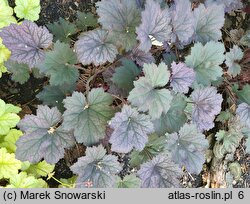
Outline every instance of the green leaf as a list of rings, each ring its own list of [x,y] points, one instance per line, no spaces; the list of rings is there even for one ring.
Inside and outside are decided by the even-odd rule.
[[[234,77],[241,73],[241,67],[239,63],[238,62],[243,58],[244,54],[240,48],[236,45],[234,45],[233,48],[230,49],[230,52],[227,52],[225,56],[226,61],[225,62],[228,67],[228,72]]]
[[[153,134],[149,136],[149,140],[148,142],[142,151],[133,150],[131,154],[131,159],[129,162],[132,167],[138,167],[143,163],[148,161],[157,155],[164,151],[166,143],[166,139],[164,136],[160,137],[158,135],[154,134]]]
[[[66,188],[64,187],[69,188],[75,188],[76,184],[77,176],[74,176],[68,179],[61,178],[60,181],[64,184],[61,184],[57,187],[60,188]]]
[[[49,176],[47,175],[49,174],[54,170],[55,166],[55,165],[48,164],[46,161],[41,161],[43,162],[40,162],[36,164],[30,164],[29,168],[26,170],[25,170],[29,175],[33,175],[36,178]]]
[[[133,82],[138,75],[139,75],[141,71],[140,70],[133,61],[125,59],[125,60],[122,61],[122,66],[119,67],[115,69],[115,73],[114,73],[112,78],[111,79],[118,87],[126,91],[127,93],[131,91],[134,87]]]
[[[13,9],[4,1],[0,1],[0,29],[6,26],[7,26],[12,23],[16,23],[16,19],[13,16]]]
[[[9,129],[15,127],[18,122],[19,122],[20,118],[16,113],[18,113],[21,109],[10,104],[6,104],[3,100],[0,99],[0,135],[6,135],[11,130]]]
[[[46,188],[47,186],[46,182],[45,181],[41,179],[37,179],[33,176],[28,176],[26,172],[22,172],[18,174],[17,174],[10,178],[10,184],[6,186],[8,187],[6,188]]]
[[[169,82],[170,73],[167,66],[163,62],[158,66],[155,64],[144,64],[143,71],[146,77],[139,77],[141,78],[133,83],[135,87],[129,94],[128,100],[132,103],[131,104],[137,107],[139,111],[145,112],[149,111],[149,115],[154,119],[156,119],[160,117],[162,113],[167,113],[170,107],[171,102],[173,98],[169,90],[164,88],[160,89],[158,88],[163,87]]]
[[[88,27],[90,27],[94,28],[98,26],[97,18],[90,12],[82,12],[78,11],[77,14],[77,20],[76,24],[79,29],[82,30],[86,31]]]
[[[15,0],[15,3],[16,5],[14,9],[15,12],[17,17],[21,19],[24,19],[22,18],[32,21],[37,21],[39,18],[39,14],[41,10],[40,4],[40,0]]]
[[[191,54],[186,57],[185,62],[189,67],[193,68],[196,74],[196,82],[202,84],[206,86],[211,84],[212,81],[216,81],[218,78],[222,76],[223,72],[222,68],[219,65],[223,63],[225,57],[224,56],[225,49],[223,44],[219,42],[216,42],[210,41],[203,46],[201,43],[195,43],[195,44],[191,49]]]
[[[15,175],[18,174],[18,171],[21,167],[21,161],[15,159],[15,154],[11,153],[11,154],[6,152],[8,151],[4,148],[0,148],[0,179],[5,178],[11,178]]]
[[[114,114],[114,110],[110,105],[112,104],[113,100],[110,94],[104,92],[103,88],[95,88],[90,91],[86,98],[82,93],[77,92],[73,92],[72,96],[67,98],[63,100],[66,110],[63,115],[64,119],[63,124],[64,128],[69,130],[74,129],[74,135],[78,143],[83,143],[88,146],[88,145],[92,145],[96,143],[101,139],[105,138],[105,131],[108,121],[112,118]]]
[[[6,136],[5,135],[2,142],[0,143],[0,147],[5,147],[8,151],[10,153],[14,153],[16,150],[16,143],[15,145],[16,141],[24,134],[19,130],[13,129],[12,128]]]
[[[71,41],[70,36],[75,34],[77,32],[77,28],[76,28],[75,24],[72,23],[60,17],[58,21],[47,25],[48,29],[51,31],[54,36],[54,41],[58,41],[58,40],[62,42],[69,43]]]
[[[241,101],[239,102],[244,102],[248,104],[249,106],[250,104],[250,86],[249,84],[245,84],[247,85],[243,86],[242,90],[238,90],[238,86],[233,86],[233,90],[236,94],[238,98]]]
[[[12,73],[11,79],[16,82],[23,84],[29,80],[30,76],[30,70],[28,65],[26,64],[20,64],[14,61],[10,60],[8,60],[5,64],[6,68],[7,66],[8,71]]]
[[[227,121],[233,117],[233,114],[228,110],[224,111],[220,111],[222,112],[217,116],[216,121],[218,122],[222,122],[223,123]]]
[[[57,86],[53,86],[49,85],[44,87],[43,91],[42,91],[36,96],[39,100],[43,101],[43,104],[48,105],[50,105],[54,107],[56,106],[59,110],[63,112],[64,111],[64,107],[62,102],[66,97],[66,96],[71,94],[75,89],[75,84],[69,85],[63,84],[65,85]]]
[[[42,64],[39,65],[40,70],[47,75],[50,76],[50,84],[54,86],[66,84],[72,84],[78,80],[79,74],[78,70],[74,66],[77,62],[77,58],[75,53],[73,51],[68,44],[62,43],[58,41],[54,44],[54,49],[51,51],[46,52],[45,59]]]
[[[115,187],[118,188],[139,188],[140,186],[140,179],[134,174],[129,174],[131,175],[127,175],[122,179],[118,176],[116,176],[116,183]]]
[[[184,125],[187,120],[187,117],[184,111],[187,105],[187,103],[184,98],[180,95],[176,95],[172,100],[170,108],[167,113],[163,113],[160,118],[153,121],[156,133],[159,135],[165,135],[166,131],[168,133],[178,132],[183,125]]]

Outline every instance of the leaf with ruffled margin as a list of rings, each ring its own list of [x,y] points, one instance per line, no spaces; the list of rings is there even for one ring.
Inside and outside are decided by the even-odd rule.
[[[207,5],[214,4],[214,3],[218,5],[223,5],[225,10],[225,12],[230,13],[232,11],[236,10],[241,9],[243,8],[243,4],[241,0],[206,0],[205,3]]]
[[[159,90],[159,87],[164,87],[168,83],[170,75],[167,65],[162,63],[157,66],[156,64],[144,64],[143,71],[146,77],[140,77],[139,80],[135,81],[134,84],[135,87],[129,94],[128,100],[132,103],[131,104],[137,107],[139,111],[145,112],[149,111],[149,115],[154,119],[156,119],[160,117],[162,113],[167,113],[170,107],[170,104],[173,98],[169,90],[163,88]]]
[[[129,174],[131,175],[127,175],[122,179],[118,176],[116,176],[116,186],[114,187],[121,188],[139,188],[140,186],[140,182],[141,182],[139,178],[135,176],[137,175],[134,174]]]
[[[215,42],[211,41],[204,45],[204,46],[200,43],[195,43],[195,44],[191,49],[191,54],[186,57],[185,62],[187,66],[194,69],[196,76],[196,82],[207,86],[207,85],[211,84],[212,81],[216,81],[218,78],[222,76],[223,72],[222,68],[218,65],[222,64],[225,58],[224,53],[225,51],[224,44],[223,44],[219,42]]]
[[[48,164],[48,163],[43,160],[43,161],[40,162],[36,164],[30,164],[29,168],[25,170],[29,175],[33,175],[35,178],[46,177],[48,176],[48,174],[52,173],[55,167],[55,165]]]
[[[172,75],[170,79],[170,85],[173,89],[175,92],[184,93],[188,93],[189,89],[189,88],[195,80],[195,74],[194,70],[186,66],[185,63],[181,63],[177,64],[174,62],[171,64],[172,74]]]
[[[7,66],[8,71],[12,73],[11,79],[16,82],[23,84],[29,80],[30,76],[30,70],[28,65],[22,63],[20,64],[14,61],[10,60],[8,60],[5,64],[6,68]]]
[[[129,107],[131,106],[125,105],[124,105],[121,111],[121,112],[116,113],[115,115],[110,122],[110,127],[114,130],[109,141],[112,145],[111,149],[116,152],[123,153],[127,153],[133,149],[134,148],[137,150],[142,151],[145,146],[145,145],[148,141],[148,134],[153,133],[154,129],[153,125],[150,120],[150,117],[144,114],[139,114],[139,112],[134,108]]]
[[[50,76],[50,83],[52,86],[56,86],[66,84],[72,84],[77,81],[78,77],[79,77],[79,73],[78,69],[73,66],[77,63],[77,57],[75,53],[73,51],[68,44],[62,43],[58,41],[54,44],[54,49],[51,51],[46,52],[44,61],[38,66],[41,72],[46,74],[46,75]]]
[[[69,130],[74,129],[74,135],[78,143],[83,143],[88,146],[97,143],[101,139],[105,138],[105,132],[108,121],[113,117],[114,113],[114,109],[110,106],[114,100],[110,94],[104,92],[103,88],[96,88],[91,90],[86,98],[82,93],[78,92],[73,92],[72,96],[66,98],[63,102],[66,109],[63,115],[64,119],[63,123],[63,127]]]
[[[211,4],[213,5],[205,6],[204,4],[200,4],[199,7],[194,9],[194,20],[195,18],[194,27],[195,32],[194,37],[195,41],[202,42],[200,43],[205,43],[211,41],[216,41],[220,40],[222,36],[221,29],[223,27],[224,23],[224,6],[222,5],[217,5]]]
[[[115,68],[115,72],[112,77],[111,80],[120,88],[124,90],[128,94],[134,87],[133,83],[136,78],[141,72],[141,71],[136,65],[133,61],[125,59],[123,60],[122,61],[122,66]]]
[[[144,52],[137,48],[137,47],[135,48],[134,48],[129,56],[130,59],[136,62],[139,66],[143,66],[146,62],[146,64],[155,63],[155,60],[153,56],[150,52]]]
[[[2,138],[0,136],[0,138],[3,141],[0,141],[0,147],[2,147],[6,148],[9,153],[15,153],[16,149],[16,141],[24,134],[19,130],[15,129],[11,129],[8,133],[7,135]]]
[[[225,55],[226,62],[225,60],[225,62],[228,67],[228,72],[234,77],[241,73],[241,67],[238,62],[243,58],[244,54],[240,48],[236,45],[234,45],[233,48],[230,49],[230,52],[227,52]]]
[[[179,95],[178,95],[174,97],[172,101],[171,106],[167,113],[163,113],[159,119],[153,121],[156,133],[160,135],[165,135],[165,133],[171,133],[179,131],[182,126],[184,125],[187,120],[187,117],[184,111],[187,105],[187,103],[183,97]]]
[[[101,188],[114,187],[115,183],[115,174],[118,174],[121,170],[122,169],[117,157],[113,155],[106,155],[106,150],[100,145],[97,147],[87,147],[86,152],[86,156],[79,158],[77,162],[72,166],[71,165],[71,170],[76,174],[78,175],[76,188],[84,188],[88,187],[88,183],[92,184],[92,187],[97,188]]]
[[[170,24],[171,19],[169,10],[167,8],[163,10],[161,8],[159,3],[158,3],[153,0],[147,0],[146,2],[145,9],[142,13],[142,22],[138,28],[137,26],[136,32],[138,36],[137,38],[140,42],[139,48],[143,51],[147,52],[151,49],[152,43],[152,37],[156,40],[162,43],[165,41],[169,40],[171,38],[172,28]]]
[[[3,2],[5,1],[0,1],[0,29],[6,26],[7,26],[12,23],[16,23],[16,20],[14,16],[13,15],[13,10],[8,4],[8,3]]]
[[[172,42],[179,42],[183,44],[186,44],[192,36],[194,33],[194,27],[193,29],[194,22],[194,18],[192,10],[191,3],[189,0],[175,0],[175,6],[174,4],[171,8],[171,16],[172,20],[173,30]]]
[[[236,111],[237,115],[239,115],[241,122],[246,125],[250,128],[250,105],[249,105],[246,103],[243,103],[239,104],[239,105]]]
[[[103,29],[110,30],[112,38],[114,42],[116,42],[124,47],[127,51],[133,48],[137,43],[136,39],[135,28],[140,24],[141,20],[141,13],[139,9],[138,9],[134,0],[103,0],[96,3],[97,9],[97,13],[99,16],[98,22],[101,24]]]
[[[17,62],[22,63],[28,64],[30,67],[34,67],[44,59],[45,53],[44,49],[48,48],[52,43],[53,36],[49,32],[46,27],[38,27],[35,23],[25,20],[20,25],[12,24],[8,27],[4,27],[0,33],[0,37],[1,37],[5,46],[11,51],[11,55],[10,59]]]
[[[198,129],[202,131],[204,130],[208,130],[214,127],[214,120],[216,115],[220,113],[221,109],[221,105],[223,100],[222,95],[217,93],[217,89],[214,87],[207,87],[203,88],[200,88],[193,91],[191,95],[191,99],[193,100],[194,104],[194,106],[192,114],[192,121],[197,125]]]
[[[2,100],[0,98],[0,135],[7,135],[11,128],[15,127],[19,121],[20,119],[20,117],[16,114],[19,113],[21,110],[22,109],[11,104],[7,104]]]
[[[79,39],[75,44],[75,47],[77,55],[79,60],[83,65],[87,65],[92,63],[97,66],[103,64],[108,61],[108,62],[112,62],[115,60],[116,56],[118,53],[117,48],[111,42],[109,38],[109,32],[104,30],[98,29],[88,32],[81,37]]]
[[[178,179],[181,175],[181,169],[174,163],[172,161],[167,154],[163,153],[153,158],[152,160],[141,165],[141,167],[138,173],[139,176],[142,181],[141,187],[144,188],[162,188],[179,187],[179,181]]]
[[[63,112],[64,111],[63,100],[75,90],[75,84],[70,84],[72,85],[63,84],[65,85],[57,86],[53,86],[49,85],[44,87],[43,89],[36,97],[44,103],[42,104],[49,105],[55,107],[56,107],[61,111]]]
[[[60,17],[58,21],[47,25],[48,29],[53,33],[54,37],[54,41],[60,40],[62,42],[69,43],[71,41],[70,36],[75,34],[77,32],[77,28],[76,25]]]
[[[47,163],[53,164],[57,162],[64,157],[65,148],[69,148],[76,144],[72,133],[63,129],[62,126],[58,126],[62,119],[62,115],[57,108],[51,108],[51,109],[47,106],[43,106],[39,105],[37,111],[37,115],[27,115],[18,123],[18,127],[25,133],[17,142],[16,158],[22,161],[29,161],[30,163],[34,163],[38,162],[43,158]]]
[[[10,178],[17,174],[18,174],[19,169],[21,169],[21,161],[17,160],[14,153],[9,154],[5,148],[0,148],[0,179],[5,178]]]
[[[208,142],[203,134],[199,132],[196,126],[192,124],[186,124],[180,129],[179,134],[177,133],[170,134],[168,137],[167,148],[171,153],[172,157],[172,160],[181,166],[183,166],[184,165],[189,172],[198,174],[201,172],[203,163],[205,162],[205,151],[207,150],[208,146]]]
[[[33,21],[37,21],[39,18],[39,14],[41,10],[40,1],[41,0],[15,0],[15,3],[16,5],[14,9],[15,12],[17,17],[21,19],[23,19],[23,18],[27,20]]]
[[[142,151],[133,150],[130,155],[130,159],[129,163],[131,167],[135,167],[138,168],[141,164],[146,162],[150,160],[154,157],[158,155],[163,152],[164,152],[166,143],[166,137],[164,136],[159,137],[157,134],[150,134],[148,138],[148,142]]]
[[[14,176],[10,178],[10,180],[9,184],[5,187],[10,188],[46,188],[48,187],[46,182],[42,179],[37,179],[33,176],[27,175],[27,173],[25,172],[20,172],[19,174],[13,175]]]

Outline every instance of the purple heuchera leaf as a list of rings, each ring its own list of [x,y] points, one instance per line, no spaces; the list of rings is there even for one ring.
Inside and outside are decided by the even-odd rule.
[[[120,163],[116,160],[118,159],[116,156],[112,155],[106,155],[106,150],[100,145],[97,147],[87,147],[86,152],[86,156],[79,158],[77,162],[72,166],[71,165],[71,169],[74,173],[78,174],[77,183],[77,188],[84,188],[88,187],[87,182],[90,182],[93,186],[95,188],[102,188],[113,187],[115,182],[115,174],[118,174],[121,170],[122,169]]]
[[[236,111],[237,115],[239,115],[241,122],[246,125],[250,128],[250,105],[249,105],[246,103],[241,103],[238,107]]]
[[[113,62],[118,52],[116,48],[108,39],[108,31],[98,29],[89,32],[84,35],[75,43],[75,47],[77,55],[79,60],[83,65],[87,65],[92,63],[97,66],[103,64],[108,61]]]
[[[187,93],[189,89],[190,85],[191,86],[195,79],[195,74],[194,70],[188,67],[187,67],[185,63],[182,63],[176,64],[174,61],[171,65],[172,71],[172,75],[170,80],[171,84],[170,84],[174,91],[182,93]]]
[[[68,148],[74,146],[75,142],[72,132],[63,130],[61,126],[58,127],[58,125],[62,119],[62,115],[57,108],[51,108],[51,109],[47,106],[43,106],[39,105],[37,111],[37,115],[27,115],[19,122],[18,127],[25,133],[17,142],[16,158],[22,161],[27,161],[33,163],[39,162],[43,157],[46,162],[53,164],[55,163],[64,156],[64,148]]]
[[[179,187],[179,182],[178,177],[182,176],[181,175],[181,169],[174,163],[172,161],[167,154],[163,153],[155,157],[150,161],[143,164],[142,164],[140,169],[138,172],[138,174],[142,181],[141,187],[144,188],[162,188]]]
[[[171,16],[172,20],[173,30],[172,42],[178,42],[184,44],[186,44],[192,36],[194,33],[194,27],[193,29],[194,22],[194,18],[191,6],[191,2],[188,0],[175,0],[175,6],[174,4],[171,8]]]
[[[187,123],[180,129],[179,133],[174,133],[168,136],[168,138],[167,149],[171,152],[172,158],[172,160],[181,166],[183,166],[184,165],[189,172],[198,174],[201,172],[203,164],[205,161],[205,151],[208,147],[208,142],[205,138],[205,135],[204,135],[198,131],[196,126],[193,124],[187,124]]]
[[[146,2],[145,9],[142,13],[142,22],[138,28],[137,26],[136,32],[138,36],[137,38],[140,42],[139,50],[140,49],[146,52],[148,52],[151,48],[152,44],[151,40],[152,37],[159,41],[163,43],[165,41],[169,40],[171,37],[172,28],[170,25],[171,18],[170,17],[170,13],[168,9],[167,8],[163,10],[161,8],[159,4],[153,0],[147,0]]]
[[[19,63],[27,64],[31,67],[34,67],[44,59],[45,53],[43,49],[48,48],[52,43],[53,35],[49,33],[46,27],[38,27],[35,23],[25,20],[22,24],[18,25],[19,24],[12,24],[8,27],[4,27],[0,33],[0,36],[3,40],[3,44],[11,51],[11,55],[10,59]]]
[[[215,115],[219,114],[221,110],[221,105],[223,100],[222,95],[217,93],[217,91],[215,87],[207,87],[205,88],[200,88],[192,92],[191,97],[194,103],[194,106],[192,114],[192,120],[197,126],[200,131],[207,130],[208,130],[214,127],[214,123]]]
[[[229,13],[230,12],[234,10],[242,9],[243,8],[243,4],[241,0],[206,0],[205,4],[208,5],[215,3],[215,4],[219,5],[223,5],[225,10],[225,12]]]
[[[143,66],[145,63],[148,64],[155,63],[155,60],[153,56],[150,52],[145,52],[141,50],[136,47],[137,48],[134,48],[129,56],[130,59],[136,62],[139,66]]]
[[[110,139],[110,143],[112,144],[112,151],[118,152],[121,153],[127,153],[133,149],[134,148],[137,150],[142,151],[148,141],[148,134],[152,133],[154,132],[154,128],[152,122],[150,121],[150,117],[144,114],[139,114],[139,112],[134,108],[129,107],[131,106],[124,105],[121,112],[116,113],[115,115],[112,119],[110,123],[110,127],[114,129]]]

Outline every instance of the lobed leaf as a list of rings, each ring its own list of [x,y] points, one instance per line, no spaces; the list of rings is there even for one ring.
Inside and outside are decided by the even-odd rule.
[[[54,41],[58,41],[58,40],[62,42],[69,43],[71,41],[70,36],[75,34],[77,33],[77,29],[76,25],[60,17],[58,21],[47,25],[48,29],[51,31],[54,36]]]
[[[138,28],[137,26],[136,32],[138,36],[137,38],[140,42],[139,48],[143,51],[148,52],[150,49],[152,45],[152,38],[162,43],[170,39],[172,30],[170,23],[171,19],[169,10],[167,8],[163,10],[161,8],[159,3],[158,3],[153,0],[147,0],[145,5],[145,9],[142,13],[142,22]]]
[[[205,88],[196,89],[196,90],[192,92],[191,97],[194,103],[194,106],[192,114],[192,121],[197,125],[198,129],[202,131],[204,130],[208,130],[214,127],[214,123],[215,115],[219,114],[221,110],[221,105],[223,100],[222,95],[217,93],[217,91],[215,87],[207,87]]]
[[[66,109],[63,115],[64,119],[63,123],[63,127],[68,130],[74,130],[74,135],[78,143],[83,143],[88,146],[88,145],[92,145],[96,143],[101,139],[105,138],[105,131],[108,121],[112,118],[114,113],[113,109],[110,105],[112,104],[113,100],[110,94],[104,92],[103,88],[95,88],[90,91],[86,98],[82,93],[77,92],[73,92],[72,96],[66,98],[63,102]]]
[[[226,61],[225,62],[228,67],[228,72],[234,77],[241,73],[241,67],[238,62],[243,58],[244,54],[240,48],[236,45],[234,45],[233,48],[230,49],[230,52],[227,52],[225,56]]]
[[[160,63],[158,67],[156,64],[144,64],[143,70],[146,77],[139,77],[141,78],[133,83],[135,87],[129,94],[128,99],[131,103],[133,105],[137,107],[139,111],[145,112],[149,111],[149,115],[154,119],[156,119],[160,117],[162,113],[167,113],[170,107],[170,104],[173,98],[169,90],[165,89],[159,89],[157,88],[165,86],[168,82],[170,75],[170,71],[169,73],[168,68],[164,63]]]
[[[174,61],[171,65],[172,73],[172,75],[170,81],[171,82],[170,85],[173,89],[175,92],[184,93],[188,93],[189,89],[189,88],[193,83],[195,80],[195,74],[194,70],[188,67],[183,63],[176,64]]]
[[[78,175],[76,188],[77,187],[84,188],[89,187],[89,185],[95,188],[102,188],[113,187],[115,184],[115,174],[118,174],[121,170],[122,169],[120,163],[116,160],[118,159],[116,156],[112,155],[106,155],[106,150],[100,145],[97,147],[87,147],[86,152],[86,156],[79,158],[77,162],[72,166],[71,165],[71,170],[76,174]]]
[[[44,59],[45,53],[44,49],[48,48],[52,43],[52,39],[53,37],[45,27],[38,27],[35,23],[25,20],[20,25],[12,24],[8,27],[4,27],[0,33],[0,37],[1,37],[5,46],[11,51],[11,55],[10,59],[19,63],[23,63],[27,64],[31,67],[34,67]]]
[[[203,4],[199,4],[198,8],[194,9],[194,20],[195,18],[194,27],[195,32],[194,37],[195,41],[201,42],[202,43],[206,43],[210,41],[216,41],[220,40],[222,36],[221,29],[223,27],[224,23],[224,6],[222,5],[216,5],[214,4],[206,6]]]
[[[239,104],[237,109],[236,112],[237,114],[240,118],[241,122],[250,128],[250,105],[249,105],[246,103],[242,103],[240,104]]]
[[[27,115],[19,122],[18,126],[25,134],[17,141],[16,146],[17,144],[16,156],[19,160],[24,161],[29,161],[30,163],[34,163],[38,162],[43,158],[47,163],[53,164],[57,162],[64,157],[65,148],[72,147],[75,143],[75,141],[72,133],[63,129],[59,124],[62,120],[62,116],[56,107],[51,109],[47,106],[43,106],[39,105],[37,111],[37,115]]]
[[[135,174],[129,174],[131,175],[126,175],[122,180],[118,175],[116,178],[116,187],[119,188],[139,188],[140,186],[140,179],[138,177],[137,178]]]
[[[108,31],[97,29],[98,30],[91,31],[85,34],[81,37],[79,39],[75,44],[75,47],[77,55],[79,60],[83,65],[87,65],[92,63],[97,66],[103,64],[108,61],[109,62],[113,62],[118,52],[115,46],[111,42],[108,35],[109,35]]]
[[[121,112],[115,114],[115,115],[110,122],[110,127],[114,130],[109,141],[112,145],[111,149],[116,152],[123,153],[127,153],[133,149],[134,148],[137,150],[142,151],[145,146],[148,140],[148,134],[153,133],[154,131],[153,125],[150,121],[150,117],[146,115],[142,114],[138,114],[140,113],[135,109],[130,107],[131,106],[124,105],[121,111]]]
[[[174,164],[170,158],[165,154],[163,153],[153,158],[152,160],[141,165],[141,167],[138,173],[139,176],[142,181],[141,187],[144,188],[164,188],[177,187],[179,186],[179,182],[178,177],[182,176],[181,175],[181,171],[176,164]]]
[[[223,44],[219,42],[215,42],[211,41],[203,45],[200,43],[195,43],[193,47],[191,49],[191,54],[186,57],[185,62],[187,66],[194,69],[196,76],[196,82],[202,84],[206,86],[211,84],[212,81],[216,81],[218,78],[222,76],[223,72],[222,68],[218,65],[222,64],[225,58],[224,55],[225,49]]]
[[[97,9],[97,13],[99,16],[98,22],[102,25],[102,28],[111,31],[111,35],[115,42],[125,48],[127,51],[132,49],[137,43],[136,38],[135,29],[140,23],[141,19],[140,10],[138,9],[134,0],[103,0],[96,3]]]
[[[33,21],[37,21],[39,18],[39,14],[41,10],[40,4],[40,0],[15,0],[15,2],[16,6],[15,6],[14,10],[18,18],[23,19],[23,18],[27,20]]]
[[[186,124],[180,129],[179,134],[177,133],[170,134],[168,137],[167,149],[171,152],[171,154],[173,161],[181,166],[185,166],[187,170],[191,173],[195,173],[198,174],[201,172],[203,164],[205,161],[205,151],[207,150],[208,146],[208,142],[203,134],[199,132],[195,125],[191,124]]]
[[[52,86],[56,86],[66,84],[74,84],[77,80],[79,76],[79,72],[77,68],[73,67],[75,66],[73,65],[77,63],[77,57],[75,53],[73,51],[68,44],[62,43],[58,41],[54,44],[54,49],[51,51],[46,52],[44,61],[38,66],[41,72],[46,74],[46,75],[50,76],[50,83]]]

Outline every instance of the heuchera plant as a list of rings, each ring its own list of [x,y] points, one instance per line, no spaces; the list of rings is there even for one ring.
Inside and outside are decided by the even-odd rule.
[[[236,85],[232,87],[239,101],[234,102],[237,106],[236,110],[231,108],[233,102],[227,99],[228,95],[223,97],[224,84],[242,72],[240,62],[244,54],[239,45],[235,45],[228,51],[221,40],[226,12],[244,7],[240,0],[208,0],[195,6],[188,0],[177,0],[169,2],[161,0],[102,0],[96,3],[96,15],[78,12],[78,18],[75,24],[62,19],[46,27],[37,25],[33,22],[26,20],[19,24],[12,24],[2,28],[0,35],[3,45],[11,51],[11,56],[6,65],[14,73],[21,69],[27,75],[33,70],[38,69],[40,73],[48,77],[50,84],[37,96],[45,105],[39,105],[35,115],[27,115],[17,124],[24,135],[16,141],[16,159],[36,163],[43,159],[50,164],[54,164],[64,157],[65,149],[72,147],[77,143],[82,143],[86,148],[85,155],[69,168],[77,175],[76,187],[89,187],[85,182],[91,182],[93,187],[178,187],[183,166],[188,172],[198,174],[202,171],[206,153],[210,145],[207,136],[216,125],[215,121],[233,120],[237,125],[237,132],[232,128],[220,130],[216,135],[217,147],[213,150],[215,157],[220,149],[220,158],[233,151],[232,147],[236,148],[243,137],[248,138],[246,151],[250,154],[250,85],[245,85],[242,90]],[[130,158],[129,164],[122,166],[118,160],[125,155]],[[17,1],[16,14],[21,17],[26,16],[20,14],[22,1]],[[4,113],[0,108],[0,118],[10,114],[7,108]],[[133,173],[126,170],[126,165],[132,166]],[[33,0],[32,9],[37,10],[36,1]],[[21,179],[28,175],[22,174],[17,179]],[[37,20],[35,15],[27,19]],[[74,45],[72,40],[79,36]],[[4,148],[0,154],[6,154]],[[102,81],[101,86],[96,81]],[[12,127],[12,123],[7,123]]]

